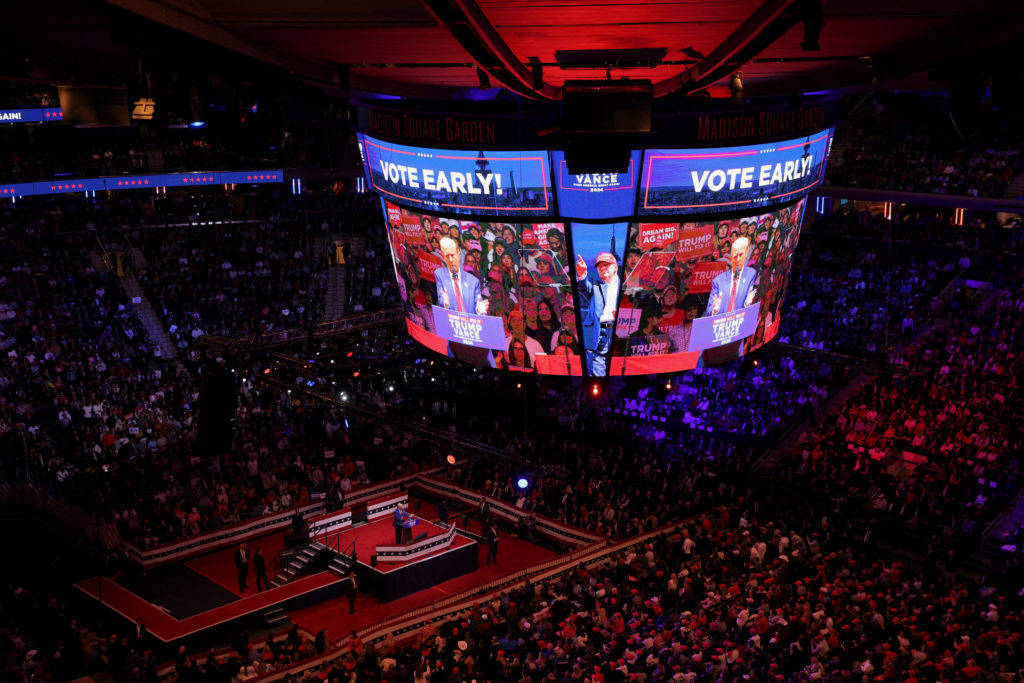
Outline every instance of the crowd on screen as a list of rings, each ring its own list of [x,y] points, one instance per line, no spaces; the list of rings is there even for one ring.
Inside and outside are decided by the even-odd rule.
[[[871,126],[861,125],[861,129],[839,129],[828,164],[826,182],[831,185],[887,189],[899,191],[983,197],[1003,197],[1013,182],[1024,169],[1020,132],[1013,122],[1015,118],[1001,111],[1002,118],[980,122],[977,129],[967,131],[966,138],[951,120],[927,124],[903,122],[891,119],[870,120]],[[843,151],[836,155],[836,147]]]

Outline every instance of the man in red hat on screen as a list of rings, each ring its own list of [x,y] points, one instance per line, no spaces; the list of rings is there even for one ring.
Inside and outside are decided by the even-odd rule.
[[[576,267],[581,313],[582,331],[587,365],[589,376],[607,376],[608,358],[614,330],[619,283],[617,260],[611,252],[600,252],[595,259],[596,278],[592,272],[588,278],[588,268],[582,256],[577,256]]]

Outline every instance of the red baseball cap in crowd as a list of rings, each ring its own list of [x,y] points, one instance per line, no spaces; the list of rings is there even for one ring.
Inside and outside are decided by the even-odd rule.
[[[595,259],[595,265],[602,263],[608,263],[617,264],[617,261],[614,255],[609,252],[600,252]]]

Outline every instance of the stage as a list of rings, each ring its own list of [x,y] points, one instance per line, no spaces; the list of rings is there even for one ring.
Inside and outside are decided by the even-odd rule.
[[[360,590],[366,592],[383,601],[391,601],[477,570],[477,542],[423,519],[412,530],[413,539],[426,532],[422,540],[407,544],[396,546],[393,519],[390,515],[367,524],[318,535],[317,540],[327,546],[350,556],[354,550],[358,562],[357,577]]]
[[[341,595],[347,580],[329,571],[301,577],[283,586],[260,592],[251,591],[244,597],[239,598],[207,581],[200,575],[179,564],[168,577],[159,573],[140,580],[116,582],[99,576],[75,583],[78,589],[131,622],[140,619],[151,635],[163,642],[186,642],[191,637],[207,639],[213,636],[236,633],[245,628],[257,630],[265,627],[264,612],[277,607],[290,610],[310,606]],[[132,585],[131,589],[121,583]]]

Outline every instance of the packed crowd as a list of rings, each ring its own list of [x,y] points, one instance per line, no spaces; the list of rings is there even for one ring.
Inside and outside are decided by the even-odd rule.
[[[989,197],[1003,197],[1011,183],[1024,169],[1020,132],[1013,123],[1015,118],[1007,112],[998,112],[1003,118],[979,121],[978,127],[964,138],[950,121],[924,124],[883,119],[866,129],[845,131],[837,136],[837,143],[843,146],[844,152],[830,156],[826,180],[830,185],[888,189],[912,192]]]
[[[951,321],[892,355],[890,368],[811,430],[774,466],[773,479],[817,489],[839,505],[818,508],[747,490],[748,470],[758,452],[724,433],[770,438],[807,416],[847,377],[847,367],[821,357],[772,353],[750,371],[737,363],[688,375],[675,383],[663,405],[647,387],[618,405],[716,431],[695,441],[686,430],[646,440],[612,413],[587,413],[585,397],[570,383],[523,388],[520,381],[441,359],[343,383],[354,399],[386,411],[389,421],[350,418],[338,407],[303,395],[297,386],[338,381],[327,371],[304,369],[281,386],[258,382],[263,359],[222,360],[238,386],[234,440],[226,453],[198,452],[203,369],[189,359],[181,367],[159,361],[113,274],[95,269],[86,255],[95,239],[140,246],[146,262],[134,265],[158,311],[182,349],[204,332],[233,336],[317,320],[327,263],[313,261],[310,242],[338,229],[328,223],[283,220],[254,205],[254,221],[199,229],[138,230],[145,206],[130,200],[5,208],[4,238],[14,247],[0,254],[0,435],[22,450],[16,467],[4,467],[4,477],[33,475],[69,501],[104,513],[117,524],[122,539],[146,548],[322,498],[339,506],[351,488],[437,463],[403,419],[501,451],[503,456],[455,464],[446,476],[523,509],[621,540],[697,514],[703,516],[615,560],[509,593],[444,623],[427,625],[412,645],[357,646],[314,676],[329,680],[570,680],[872,680],[1020,680],[1020,614],[1011,597],[961,582],[954,554],[915,573],[852,541],[843,530],[844,514],[864,503],[888,523],[946,547],[974,550],[981,529],[1017,489],[1021,361],[1014,345],[1021,332],[1020,276],[1009,263],[994,264],[1000,285],[985,307],[960,305]],[[859,254],[810,239],[801,242],[787,329],[836,328],[835,336],[811,338],[793,331],[792,342],[868,352],[878,332],[904,322],[952,276],[951,263],[931,254],[882,267],[879,251],[866,245]],[[151,679],[152,658],[120,640],[99,648],[53,606],[12,590],[1,602],[0,649],[5,678],[63,680],[63,662],[98,662],[128,679]],[[367,231],[365,250],[350,259],[349,301],[371,309],[397,300],[387,248],[372,199],[346,199],[352,233]],[[240,661],[290,662],[322,652],[327,643],[302,641],[238,649]],[[205,669],[180,660],[180,680],[245,679],[265,666],[217,658]],[[526,492],[512,483],[524,464],[538,473]],[[366,342],[382,355],[403,349],[407,340]],[[166,213],[183,218],[196,209],[181,202]],[[898,293],[868,286],[888,279]]]
[[[800,444],[775,467],[776,475],[835,491],[854,489],[870,500],[871,507],[895,526],[918,531],[922,536],[976,550],[984,527],[1019,490],[1019,430],[1011,416],[1020,410],[1021,358],[1012,347],[1020,332],[1018,274],[1014,274],[1010,288],[979,296],[992,296],[989,312],[968,311],[927,333],[919,342],[892,355],[892,368],[882,373],[815,429],[802,435]]]
[[[811,417],[829,394],[847,381],[850,367],[822,357],[799,358],[787,353],[769,352],[758,355],[757,366],[748,367],[739,361],[721,366],[706,367],[699,373],[684,373],[661,386],[668,388],[661,392],[658,385],[643,387],[632,395],[621,395],[605,412],[606,416],[644,423],[664,419],[660,429],[712,430],[758,438],[770,442],[796,423]]]
[[[453,682],[479,680],[513,683],[519,681],[677,681],[720,680],[836,681],[845,680],[1020,680],[1022,612],[994,589],[963,584],[946,564],[933,563],[916,574],[900,563],[887,561],[843,535],[839,513],[761,496],[741,497],[742,492],[723,485],[723,497],[732,502],[605,561],[500,594],[451,617],[424,625],[409,642],[397,643],[392,636],[372,647],[354,641],[344,654],[328,665],[306,672],[300,680]]]
[[[232,224],[143,232],[138,243],[145,257],[145,267],[139,268],[139,279],[175,343],[183,349],[204,334],[234,337],[319,322],[327,284],[326,262],[323,258],[313,258],[311,241],[320,235],[309,235],[306,226],[297,222],[270,217],[263,220]]]
[[[78,609],[69,605],[58,597],[54,586],[65,577],[47,575],[53,583],[47,588],[41,580],[31,582],[43,592],[35,593],[34,588],[14,577],[8,577],[0,596],[0,677],[12,683],[58,683],[75,679],[87,674],[113,673],[115,680],[158,681],[156,655],[144,632],[140,633],[133,628],[113,633],[107,639],[97,633],[91,625],[76,616]]]
[[[300,501],[309,497],[288,477],[278,491],[276,480],[266,486],[257,476],[252,496],[248,487],[255,479],[245,464],[272,443],[277,454],[284,432],[304,433],[303,406],[292,406],[288,396],[260,396],[249,383],[243,389],[240,422],[254,431],[241,433],[236,452],[224,456],[239,472],[219,478],[219,462],[204,463],[202,486],[196,481],[197,413],[202,407],[198,363],[168,365],[159,359],[114,274],[103,267],[97,270],[87,253],[108,245],[141,244],[145,250],[178,234],[177,245],[193,244],[172,228],[148,231],[130,223],[145,210],[138,202],[111,200],[94,204],[81,202],[41,203],[24,202],[5,211],[4,234],[12,248],[4,252],[0,296],[0,341],[5,355],[0,380],[4,390],[0,406],[5,478],[34,471],[62,496],[117,520],[125,539],[145,546],[172,540],[281,506],[280,499]],[[294,257],[290,249],[304,242],[297,233],[283,229],[245,244],[242,229],[231,226],[234,252],[203,252],[200,247],[213,244],[196,237],[197,250],[166,262],[167,268],[184,269],[180,257],[200,264],[215,256],[241,261],[240,255],[288,264]],[[326,418],[311,442],[322,452],[339,423]],[[244,298],[224,310],[252,315],[252,298]],[[275,272],[299,284],[298,267],[286,274],[282,264]],[[275,474],[278,460],[271,457],[264,470]],[[305,485],[317,472],[300,468]],[[151,252],[156,263],[164,264],[165,252]],[[189,320],[188,333],[207,323]],[[279,397],[281,407],[261,416]],[[173,301],[163,289],[156,301]],[[280,467],[282,474],[291,464],[290,455]],[[237,335],[241,323],[227,331]],[[273,489],[262,506],[257,502]],[[314,489],[326,494],[327,484]]]
[[[965,251],[977,268],[982,268],[991,256],[986,252],[1007,253],[1019,253],[1024,237],[1019,221],[1011,218],[1004,222],[974,218],[960,226],[953,223],[953,211],[894,205],[891,219],[886,219],[882,211],[840,211],[824,216],[816,216],[813,224],[804,226],[801,234],[814,236],[820,232],[832,237],[847,237],[871,240],[881,240],[901,245],[915,245],[936,250],[947,247],[960,259]]]
[[[880,355],[888,343],[900,337],[909,338],[934,312],[931,307],[938,293],[960,275],[959,259],[952,254],[909,248],[893,251],[887,242],[835,238],[829,233],[828,224],[837,219],[825,218],[801,239],[801,253],[791,278],[778,339],[782,342],[862,357]]]

